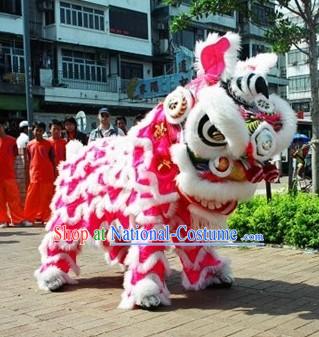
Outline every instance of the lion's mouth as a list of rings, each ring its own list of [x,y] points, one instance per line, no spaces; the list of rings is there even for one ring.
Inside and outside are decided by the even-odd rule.
[[[207,211],[215,213],[223,214],[224,215],[228,215],[234,211],[234,210],[237,206],[237,201],[231,200],[232,201],[220,202],[221,201],[203,199],[198,197],[193,197],[189,196],[184,193],[181,192],[184,197],[189,203]]]

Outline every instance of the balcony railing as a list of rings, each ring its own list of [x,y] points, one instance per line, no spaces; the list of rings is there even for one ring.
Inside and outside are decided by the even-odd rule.
[[[74,89],[87,90],[104,92],[117,93],[118,91],[118,81],[116,76],[108,77],[102,81],[86,80],[78,78],[77,79],[78,75],[68,73],[69,78],[65,76],[61,70],[57,77],[53,82],[53,86]]]
[[[6,83],[16,85],[23,85],[25,80],[25,74],[20,72],[4,72],[0,77],[0,81]]]

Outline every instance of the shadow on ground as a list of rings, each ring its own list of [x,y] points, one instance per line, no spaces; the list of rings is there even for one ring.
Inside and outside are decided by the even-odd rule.
[[[21,242],[20,241],[14,240],[9,240],[11,241],[7,240],[0,240],[0,244],[13,244]]]
[[[277,280],[269,280],[265,281],[251,278],[237,278],[234,286],[230,289],[219,289],[211,288],[196,292],[188,291],[184,291],[181,285],[175,279],[180,276],[178,271],[174,271],[172,277],[168,282],[168,286],[172,295],[172,305],[167,307],[160,307],[157,311],[165,312],[174,311],[178,309],[196,309],[207,310],[211,309],[222,310],[234,310],[240,312],[244,312],[248,315],[261,314],[267,314],[272,316],[285,315],[296,313],[301,318],[307,320],[319,319],[319,287],[301,283],[290,283]],[[83,279],[79,279],[79,284],[74,286],[65,286],[64,291],[74,291],[87,288],[106,289],[106,290],[122,288],[123,275],[107,277],[101,276]],[[173,295],[179,295],[176,299]]]
[[[117,276],[109,276],[111,277],[100,276],[89,278],[81,278],[79,279],[79,283],[75,285],[67,285],[64,287],[64,291],[76,291],[80,289],[92,288],[93,289],[121,289],[122,287],[123,281],[123,277],[124,276],[121,275]]]
[[[20,236],[39,236],[39,233],[34,233],[23,231],[1,231],[0,234],[0,238],[4,237],[15,236],[15,235]]]

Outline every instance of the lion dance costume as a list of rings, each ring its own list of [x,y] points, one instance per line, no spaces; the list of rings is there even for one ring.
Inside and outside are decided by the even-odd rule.
[[[296,128],[296,118],[289,104],[274,94],[269,95],[266,75],[276,63],[277,57],[273,54],[261,54],[242,62],[237,60],[241,37],[234,33],[228,33],[221,37],[216,34],[210,34],[206,41],[197,43],[195,50],[197,77],[185,87],[178,87],[160,103],[136,126],[124,137],[111,137],[98,140],[83,148],[77,156],[62,163],[56,183],[56,192],[51,205],[52,215],[47,225],[48,231],[39,248],[43,263],[35,273],[40,289],[55,290],[66,284],[75,284],[75,280],[68,275],[70,269],[78,275],[80,270],[75,260],[81,249],[79,241],[54,241],[54,228],[63,225],[70,229],[86,228],[93,237],[94,230],[104,227],[106,231],[112,223],[119,222],[126,229],[138,226],[144,229],[153,229],[167,223],[172,231],[181,224],[186,225],[188,229],[201,227],[220,228],[225,226],[228,215],[232,213],[240,201],[249,199],[254,193],[258,182],[262,180],[271,181],[277,177],[277,171],[267,160],[289,146]],[[104,251],[108,262],[125,265],[124,290],[120,307],[132,308],[136,305],[148,308],[171,303],[165,281],[169,271],[164,245],[148,245],[114,246],[108,239],[98,243]],[[182,285],[189,290],[199,290],[216,283],[230,285],[233,281],[228,262],[217,255],[210,246],[177,246],[176,252],[182,262]]]

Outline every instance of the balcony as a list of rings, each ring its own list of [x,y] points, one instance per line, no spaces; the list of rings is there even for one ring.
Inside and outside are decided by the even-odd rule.
[[[24,85],[25,78],[25,74],[21,72],[5,72],[1,77],[2,82],[9,84],[18,85]]]
[[[104,92],[114,93],[118,93],[118,81],[116,76],[108,77],[103,81],[86,80],[78,78],[80,74],[72,74],[68,73],[68,77],[65,77],[62,71],[59,71],[56,78],[52,84],[55,87],[60,87],[64,88],[84,90]]]
[[[23,35],[23,21],[21,16],[0,12],[0,32],[18,35]]]
[[[68,73],[66,78],[66,74],[60,71],[54,75],[52,69],[40,69],[40,82],[45,91],[45,101],[50,102],[58,102],[78,104],[114,104],[119,101],[119,80],[117,76],[108,77],[103,81],[79,79],[79,74],[74,74]]]

